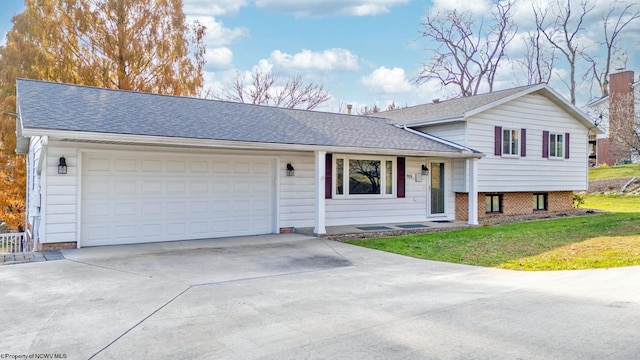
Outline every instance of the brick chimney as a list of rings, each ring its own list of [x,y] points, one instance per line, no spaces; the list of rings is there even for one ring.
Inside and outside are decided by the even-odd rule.
[[[628,158],[630,154],[628,147],[625,143],[625,138],[633,127],[634,121],[634,97],[632,85],[634,81],[634,72],[629,70],[615,73],[610,75],[609,92],[609,136],[611,140],[610,156],[612,165],[620,159]]]

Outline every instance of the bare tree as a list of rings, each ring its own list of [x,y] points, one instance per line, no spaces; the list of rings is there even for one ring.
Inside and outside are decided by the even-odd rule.
[[[434,48],[432,44],[427,50],[432,53],[429,64],[424,64],[416,80],[419,84],[431,79],[437,79],[442,86],[453,85],[459,87],[459,96],[465,97],[477,94],[482,83],[488,84],[489,91],[493,91],[494,82],[498,67],[505,54],[504,50],[515,35],[517,27],[512,20],[511,9],[514,2],[494,0],[492,13],[493,17],[493,23],[485,27],[484,20],[480,19],[478,25],[471,11],[459,12],[455,10],[449,10],[426,15],[426,21],[422,23],[423,29],[421,37],[431,43],[435,42],[440,45]]]
[[[521,62],[521,66],[525,72],[527,81],[526,85],[530,85],[540,83],[548,83],[551,77],[555,58],[555,48],[548,48],[540,30],[537,27],[535,31],[528,32],[525,36],[524,41],[525,49],[523,53],[524,58]],[[538,24],[538,14],[534,9],[534,15]]]
[[[375,104],[371,107],[370,107],[366,105],[359,110],[358,113],[360,115],[370,115],[378,113],[381,111],[377,104]]]
[[[620,50],[618,44],[619,38],[623,30],[629,25],[640,18],[640,12],[634,3],[626,4],[621,4],[617,1],[613,1],[609,5],[608,11],[602,14],[603,41],[597,43],[604,49],[605,53],[604,63],[598,64],[596,58],[587,54],[583,54],[584,58],[591,64],[590,69],[593,79],[598,85],[602,97],[608,96],[608,81],[612,60]]]
[[[570,74],[569,82],[563,81],[568,88],[570,93],[570,100],[572,104],[576,104],[576,94],[577,82],[576,77],[577,63],[584,54],[584,48],[581,41],[581,35],[585,31],[584,24],[585,17],[594,9],[594,6],[586,0],[581,0],[580,6],[575,13],[572,7],[572,0],[555,0],[555,2],[551,2],[547,8],[534,5],[533,8],[538,29],[550,44],[554,48],[562,53],[566,59]]]
[[[296,108],[309,110],[313,110],[331,98],[327,90],[321,85],[310,83],[304,83],[300,74],[289,77],[284,84],[279,85],[278,78],[270,72],[263,72],[259,70],[255,70],[249,75],[242,73],[237,73],[236,78],[223,90],[222,94],[211,96],[216,99],[237,102],[265,105],[288,108]]]

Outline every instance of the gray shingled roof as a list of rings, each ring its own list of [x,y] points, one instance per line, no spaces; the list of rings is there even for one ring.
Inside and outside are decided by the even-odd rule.
[[[376,115],[389,119],[390,123],[399,124],[410,123],[420,121],[426,121],[434,119],[464,118],[466,113],[498,101],[528,89],[541,86],[538,84],[488,93],[467,97],[441,101],[437,103],[431,103],[382,112]]]
[[[326,146],[452,153],[461,152],[458,148],[417,135],[389,124],[386,119],[370,117],[311,111],[295,110],[219,101],[106,89],[83,86],[19,79],[17,83],[17,98],[22,128],[32,134],[50,131],[68,131],[80,134],[84,132],[97,133],[141,135],[177,138]]]

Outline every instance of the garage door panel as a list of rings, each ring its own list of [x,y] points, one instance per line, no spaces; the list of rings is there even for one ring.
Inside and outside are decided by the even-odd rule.
[[[209,182],[205,180],[192,180],[190,183],[190,189],[191,195],[206,194],[208,194],[209,190]]]
[[[134,179],[122,179],[120,180],[115,180],[114,195],[135,195],[138,190],[138,181]]]
[[[88,153],[83,157],[81,246],[196,239],[211,237],[248,235],[268,233],[272,232],[274,212],[273,160],[266,158],[231,157],[204,157],[195,159],[191,156],[173,156],[160,158],[157,154],[143,154],[109,155]]]
[[[162,172],[162,161],[160,160],[143,160],[142,163],[142,172]]]
[[[114,162],[115,162],[115,169],[116,171],[129,172],[133,172],[137,171],[137,163],[135,159],[121,159],[117,158]]]
[[[207,161],[191,161],[190,164],[190,171],[193,173],[207,173],[209,172],[209,168],[208,163]]]
[[[111,192],[111,187],[112,181],[109,179],[101,179],[92,177],[91,179],[87,179],[86,183],[83,183],[83,191],[85,197],[98,197],[102,196],[102,197],[106,196],[108,197]]]
[[[167,163],[167,172],[172,173],[184,173],[186,170],[186,162],[183,160],[168,160]]]
[[[167,182],[167,193],[169,194],[176,195],[186,195],[186,183],[185,185],[186,180],[172,180]]]
[[[114,209],[114,215],[118,217],[127,216],[125,217],[132,216],[138,216],[138,203],[134,202],[120,202],[115,204]]]
[[[115,226],[115,237],[117,241],[122,242],[129,242],[135,240],[137,236],[137,226],[133,225],[125,225],[121,226]]]
[[[168,235],[172,237],[180,236],[184,236],[185,232],[186,224],[182,222],[180,223],[167,223],[166,227],[167,235]]]

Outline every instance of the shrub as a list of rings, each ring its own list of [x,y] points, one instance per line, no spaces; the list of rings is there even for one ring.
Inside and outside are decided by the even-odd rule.
[[[584,198],[581,194],[575,193],[573,195],[573,207],[577,209],[581,207],[580,206],[584,204],[585,200]]]

